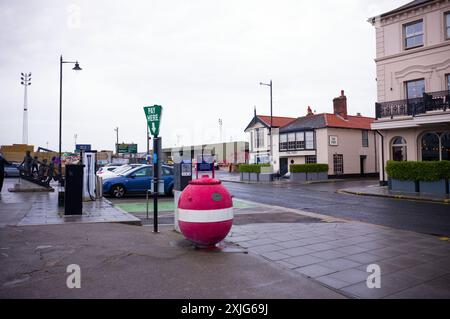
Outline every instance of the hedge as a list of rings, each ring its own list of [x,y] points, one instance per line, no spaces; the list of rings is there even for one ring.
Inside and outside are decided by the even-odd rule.
[[[450,161],[388,161],[386,167],[386,171],[389,177],[393,179],[401,180],[420,181],[435,181],[443,179],[450,179]]]
[[[239,172],[248,173],[261,173],[261,167],[269,167],[272,165],[268,164],[240,164],[238,168]]]
[[[314,164],[310,163],[312,164],[291,164],[289,167],[289,171],[292,173],[304,173],[323,172],[328,172],[329,166],[328,168],[328,164]]]

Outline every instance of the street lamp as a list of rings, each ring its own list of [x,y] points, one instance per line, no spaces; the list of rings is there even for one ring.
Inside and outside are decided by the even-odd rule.
[[[64,61],[62,55],[60,57],[60,100],[59,121],[59,155],[58,172],[59,178],[61,183],[62,177],[62,149],[61,151],[62,141],[62,76],[63,64],[67,63],[71,64],[75,64],[75,65],[72,69],[76,71],[78,71],[82,70],[79,65],[78,61],[74,62],[68,61]]]
[[[219,123],[219,128],[220,138],[219,143],[222,143],[222,126],[223,122],[221,118],[220,117],[218,121]]]
[[[270,141],[270,149],[269,160],[272,164],[273,160],[272,159],[273,151],[272,147],[273,143],[272,135],[273,119],[272,108],[273,104],[272,91],[272,81],[271,79],[269,84],[261,82],[260,81],[260,85],[270,86],[270,125],[269,129]]]
[[[31,72],[27,73],[21,73],[21,83],[24,87],[24,103],[23,124],[23,130],[22,143],[24,144],[28,144],[28,117],[27,110],[28,112],[27,101],[27,87],[32,84],[31,83]]]

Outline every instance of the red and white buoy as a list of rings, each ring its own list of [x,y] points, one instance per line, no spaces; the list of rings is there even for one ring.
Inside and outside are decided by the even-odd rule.
[[[183,190],[178,203],[178,220],[180,229],[183,234],[188,240],[201,247],[209,247],[213,246],[224,239],[231,229],[233,220],[233,205],[231,196],[227,189],[223,186],[219,180],[212,178],[205,174],[201,179],[192,180],[187,187]]]

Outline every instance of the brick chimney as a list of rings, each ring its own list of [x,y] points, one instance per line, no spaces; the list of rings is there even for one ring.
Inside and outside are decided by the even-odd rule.
[[[307,111],[307,116],[314,115],[314,114],[310,106],[308,106]]]
[[[345,119],[347,119],[347,100],[345,95],[344,94],[344,90],[341,90],[341,96],[334,98],[333,101],[334,114],[338,115]]]

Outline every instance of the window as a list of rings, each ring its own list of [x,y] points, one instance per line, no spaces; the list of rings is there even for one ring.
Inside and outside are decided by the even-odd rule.
[[[446,12],[444,15],[445,19],[445,32],[444,30],[446,38],[446,39],[450,39],[450,12]]]
[[[295,138],[295,133],[289,133],[288,136],[288,149],[291,150],[295,150],[295,143],[296,145]]]
[[[250,151],[254,150],[253,149],[253,146],[254,132],[252,131],[250,131]]]
[[[447,74],[446,77],[447,86],[447,90],[450,91],[450,74]]]
[[[450,131],[448,132],[446,132],[441,135],[441,159],[444,160],[450,160]]]
[[[344,173],[343,164],[343,154],[334,154],[333,157],[333,163],[334,171],[334,175],[339,175]]]
[[[315,155],[308,155],[310,156],[306,156],[305,159],[305,163],[308,164],[313,164],[317,163],[317,159]]]
[[[440,157],[439,144],[439,137],[437,134],[433,133],[427,133],[425,134],[424,134],[421,140],[422,160],[423,161],[439,161]]]
[[[264,147],[264,129],[256,129],[256,139],[255,143],[257,149],[258,148]]]
[[[289,133],[284,134],[280,134],[280,151],[291,151],[309,149],[314,149],[314,131],[305,132],[301,132]]]
[[[304,149],[305,147],[304,132],[297,132],[296,135],[296,149]]]
[[[408,49],[420,46],[422,46],[424,41],[423,24],[423,20],[418,20],[420,21],[415,21],[415,22],[404,25],[404,35],[405,41],[404,43],[405,49]]]
[[[424,79],[418,79],[420,80],[415,80],[406,82],[406,98],[409,99],[423,97],[423,93],[425,92],[425,86]]]
[[[152,167],[146,167],[139,169],[130,175],[137,177],[141,177],[152,176]]]
[[[397,161],[406,161],[407,159],[407,145],[406,140],[402,137],[395,137],[392,141],[392,160]]]
[[[164,167],[163,165],[162,170],[163,176],[169,176],[173,175],[173,169],[168,167]]]
[[[281,134],[280,137],[280,151],[287,151],[288,147],[287,138],[287,134]]]
[[[305,142],[306,140],[305,147],[307,149],[314,149],[314,132],[310,131],[309,132],[305,132]]]
[[[362,146],[364,147],[368,147],[369,145],[369,137],[368,130],[363,130],[362,133]]]

